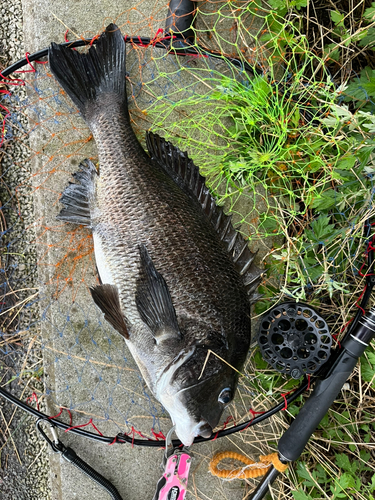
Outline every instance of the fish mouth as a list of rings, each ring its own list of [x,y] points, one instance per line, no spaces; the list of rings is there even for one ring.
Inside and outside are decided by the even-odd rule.
[[[210,438],[212,434],[212,427],[205,420],[201,420],[200,422],[193,427],[189,428],[186,424],[181,426],[180,427],[177,423],[175,431],[178,437],[182,443],[186,446],[190,446],[193,442],[195,437],[200,436],[203,438]],[[172,422],[175,423],[172,418]]]
[[[196,433],[197,436],[200,436],[204,438],[210,438],[212,434],[212,427],[206,422],[200,425],[197,430]]]

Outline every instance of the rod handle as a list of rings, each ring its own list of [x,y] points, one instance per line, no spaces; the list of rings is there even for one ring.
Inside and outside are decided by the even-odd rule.
[[[166,34],[172,33],[179,38],[185,39],[194,38],[194,30],[192,29],[196,8],[196,3],[191,0],[170,0],[168,8],[168,14],[165,27]]]
[[[342,387],[349,377],[357,363],[358,360],[367,346],[351,336],[345,344],[326,377],[316,382],[312,393],[305,403],[287,431],[283,435],[279,440],[278,449],[281,457],[288,461],[294,461],[299,458],[311,436],[335,400]]]

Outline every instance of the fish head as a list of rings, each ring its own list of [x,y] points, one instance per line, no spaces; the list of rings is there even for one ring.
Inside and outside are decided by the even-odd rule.
[[[229,377],[225,377],[221,374],[207,378],[192,386],[186,388],[180,391],[176,395],[180,403],[186,410],[188,416],[188,420],[180,420],[176,419],[174,423],[176,427],[176,433],[185,445],[191,444],[196,436],[200,436],[204,438],[209,438],[212,434],[213,430],[218,424],[225,408],[233,399],[237,384],[237,378],[234,374]]]
[[[225,408],[233,399],[238,381],[238,372],[213,355],[206,361],[208,349],[194,349],[183,356],[174,366],[168,368],[173,371],[168,381],[164,380],[159,389],[158,399],[168,411],[175,426],[175,431],[178,437],[185,446],[190,446],[197,435],[206,438],[211,436],[213,430],[218,424]]]

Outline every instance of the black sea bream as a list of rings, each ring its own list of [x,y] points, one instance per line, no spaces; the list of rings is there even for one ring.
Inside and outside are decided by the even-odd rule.
[[[98,148],[100,175],[90,161],[85,160],[60,199],[64,207],[57,218],[67,222],[87,225],[92,229],[96,262],[101,285],[91,288],[92,298],[105,315],[106,320],[123,336],[150,390],[169,412],[179,438],[186,445],[190,445],[195,436],[209,437],[217,424],[225,406],[233,399],[238,379],[238,370],[242,369],[250,344],[250,300],[260,280],[260,271],[252,262],[254,257],[243,238],[234,230],[228,217],[217,207],[196,167],[186,155],[157,135],[148,132],[146,139],[149,155],[143,150],[130,125],[126,94],[125,42],[121,33],[112,23],[85,54],[53,43],[49,51],[50,67],[57,80],[78,108],[92,132]],[[213,351],[205,366],[208,350]]]

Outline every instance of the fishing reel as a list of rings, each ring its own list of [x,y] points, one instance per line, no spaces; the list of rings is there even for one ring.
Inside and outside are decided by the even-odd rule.
[[[288,302],[275,306],[266,313],[261,320],[257,341],[263,357],[277,372],[288,374],[296,380],[303,375],[310,375],[316,373],[329,358],[332,343],[332,339],[326,321],[311,307],[303,303]]]

